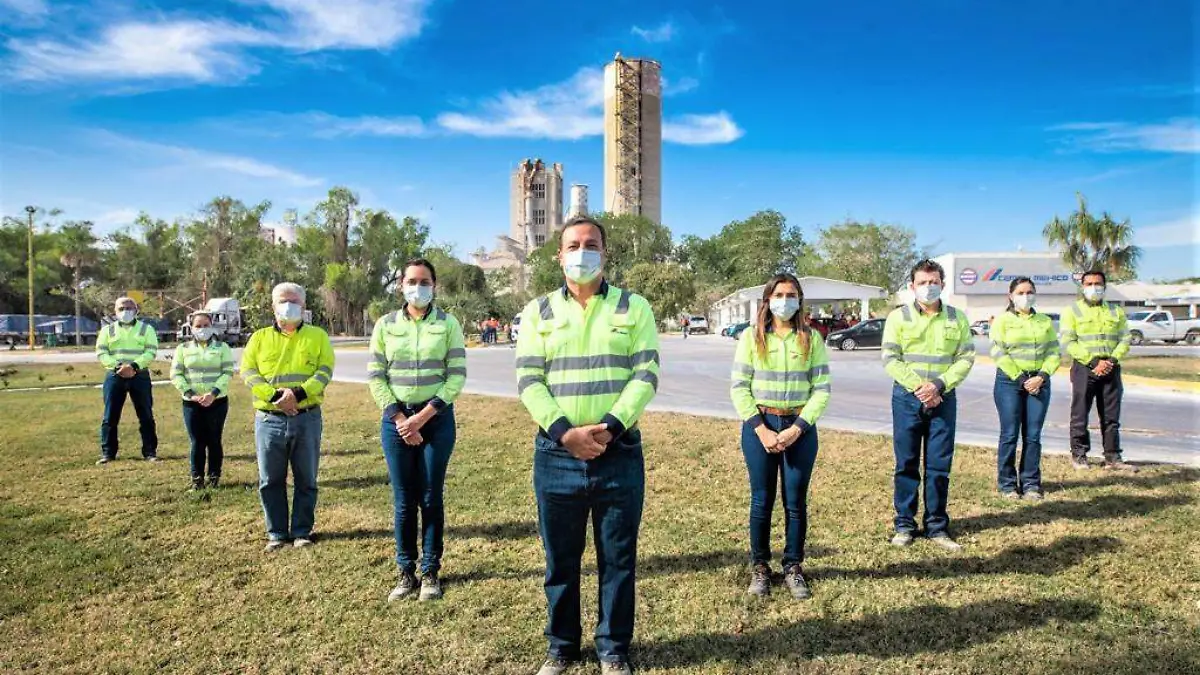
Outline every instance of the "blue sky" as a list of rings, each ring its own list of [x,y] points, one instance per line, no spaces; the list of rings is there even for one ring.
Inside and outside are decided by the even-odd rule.
[[[1143,279],[1200,273],[1197,165],[1200,21],[1193,2],[889,0],[846,2],[578,2],[563,10],[547,2],[460,0],[0,0],[0,210],[18,215],[26,203],[63,208],[66,217],[94,220],[104,233],[128,224],[140,209],[165,218],[187,215],[216,194],[274,203],[273,219],[289,207],[309,210],[332,184],[358,190],[365,205],[420,216],[463,256],[507,230],[509,171],[525,156],[564,163],[568,182],[590,183],[595,203],[602,192],[600,67],[617,52],[661,60],[666,82],[663,217],[674,233],[707,235],[761,208],[775,208],[809,231],[847,217],[901,223],[938,251],[1042,249],[1040,229],[1053,214],[1068,215],[1080,190],[1095,209],[1132,219],[1144,250]]]

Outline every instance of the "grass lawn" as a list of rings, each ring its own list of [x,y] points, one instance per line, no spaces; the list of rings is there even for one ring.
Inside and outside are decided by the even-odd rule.
[[[1168,356],[1142,356],[1125,359],[1121,362],[1123,372],[1133,375],[1159,379],[1193,382],[1200,382],[1200,358],[1194,357]]]
[[[51,387],[71,385],[101,385],[108,373],[97,361],[88,363],[20,364],[0,365],[0,389],[18,389],[34,387]],[[153,380],[167,380],[170,376],[170,362],[156,361],[151,365],[151,375]]]
[[[265,556],[248,399],[239,385],[227,430],[226,488],[197,496],[185,493],[188,470],[179,408],[170,396],[158,395],[162,464],[140,462],[132,413],[123,425],[121,461],[95,468],[99,397],[95,391],[38,392],[0,397],[6,426],[0,437],[3,477],[0,481],[0,672],[357,673],[533,673],[544,654],[542,568],[531,482],[531,423],[517,402],[469,396],[458,403],[459,437],[448,480],[444,602],[386,604],[395,574],[390,492],[378,440],[377,414],[364,386],[334,384],[326,408],[317,547]],[[808,562],[815,599],[798,604],[779,591],[763,603],[745,597],[748,494],[735,426],[723,420],[651,414],[644,422],[649,487],[640,548],[638,622],[634,659],[641,672],[686,674],[881,673],[1190,673],[1200,667],[1200,541],[1196,536],[1199,471],[1168,466],[1147,468],[1137,476],[1073,473],[1063,457],[1044,462],[1045,503],[1008,503],[995,495],[993,452],[960,447],[953,476],[951,512],[964,552],[951,554],[922,541],[903,551],[885,546],[891,511],[891,451],[886,438],[824,433],[811,495]],[[589,563],[584,581],[585,636],[595,621],[595,576]]]

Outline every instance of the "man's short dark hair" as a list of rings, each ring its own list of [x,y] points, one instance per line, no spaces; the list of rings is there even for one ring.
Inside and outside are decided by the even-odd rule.
[[[564,232],[567,228],[584,225],[589,225],[594,227],[599,231],[602,245],[606,249],[606,232],[604,226],[596,220],[588,216],[575,216],[565,223],[562,229]]]
[[[910,284],[915,282],[915,276],[917,272],[936,272],[944,285],[945,279],[945,272],[943,266],[931,259],[923,259],[916,264],[910,272],[909,277]]]
[[[415,258],[407,261],[402,270],[402,277],[406,276],[407,269],[414,266],[418,266],[425,267],[429,272],[432,280],[435,285],[437,282],[436,271],[433,264],[429,260],[422,258]]]
[[[1081,286],[1086,280],[1088,276],[1097,276],[1101,277],[1103,283],[1107,286],[1107,278],[1106,273],[1100,270],[1090,270],[1085,272],[1084,272],[1080,278],[1080,282]]]

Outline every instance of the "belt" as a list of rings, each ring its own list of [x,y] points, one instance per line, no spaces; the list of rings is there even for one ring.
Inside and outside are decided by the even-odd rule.
[[[802,410],[802,408],[776,408],[764,406],[758,406],[759,411],[765,414],[769,414],[783,417],[798,416]]]
[[[298,410],[297,415],[302,415],[320,408],[320,405],[316,405]],[[263,410],[264,413],[274,416],[288,416],[286,412],[273,410]]]

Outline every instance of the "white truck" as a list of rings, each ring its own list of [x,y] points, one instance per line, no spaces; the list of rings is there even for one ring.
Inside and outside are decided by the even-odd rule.
[[[1200,345],[1200,319],[1176,319],[1171,312],[1160,310],[1134,312],[1128,315],[1128,328],[1133,346],[1152,341],[1159,341],[1169,343],[1185,342],[1190,345]]]
[[[248,333],[245,329],[240,305],[235,298],[212,298],[205,305],[203,309],[211,315],[214,329],[214,337],[232,346],[239,346],[244,344],[248,338]],[[191,339],[190,325],[186,322],[179,329],[177,337],[180,342]]]

